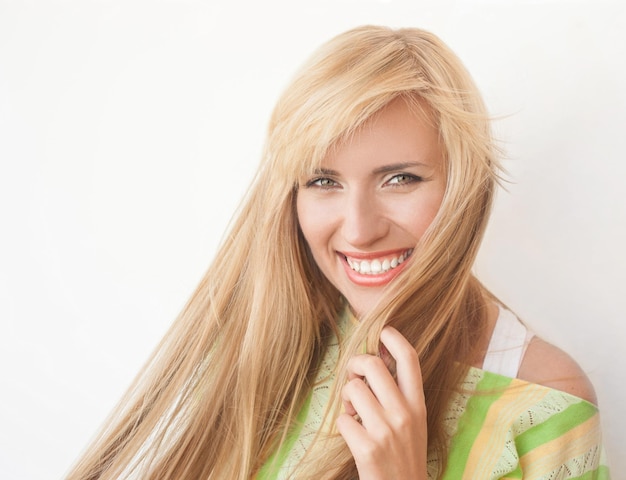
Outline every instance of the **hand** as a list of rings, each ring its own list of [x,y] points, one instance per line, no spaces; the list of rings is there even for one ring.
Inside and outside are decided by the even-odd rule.
[[[379,480],[426,479],[427,421],[422,380],[418,356],[411,345],[396,329],[387,326],[382,330],[380,339],[384,347],[381,356],[359,355],[352,358],[348,364],[348,382],[341,391],[345,412],[337,418],[337,427],[347,444],[355,460],[360,480]],[[389,355],[395,359],[397,372],[397,384],[387,366],[391,359]]]

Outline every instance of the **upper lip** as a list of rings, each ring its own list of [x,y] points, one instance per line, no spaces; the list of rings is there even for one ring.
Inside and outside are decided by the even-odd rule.
[[[406,248],[396,249],[384,251],[370,252],[359,252],[337,251],[342,255],[349,258],[359,260],[368,260],[375,259],[388,256],[400,255],[407,251],[411,250],[411,246]]]

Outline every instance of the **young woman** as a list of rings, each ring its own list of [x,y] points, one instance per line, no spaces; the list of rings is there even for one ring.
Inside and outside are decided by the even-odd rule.
[[[260,478],[360,479],[493,478],[607,478],[593,390],[577,364],[557,348],[534,337],[470,272],[488,219],[500,170],[486,112],[476,87],[456,56],[435,36],[422,30],[363,27],[345,33],[328,42],[307,63],[281,97],[272,116],[265,152],[256,178],[224,244],[194,295],[103,429],[69,475],[69,479],[237,479]]]

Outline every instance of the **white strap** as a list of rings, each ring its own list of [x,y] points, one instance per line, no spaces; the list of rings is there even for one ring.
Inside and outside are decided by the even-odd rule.
[[[499,314],[489,345],[488,350],[483,363],[483,370],[513,378],[517,376],[524,354],[528,345],[534,334],[528,330],[524,324],[509,310],[499,307]]]

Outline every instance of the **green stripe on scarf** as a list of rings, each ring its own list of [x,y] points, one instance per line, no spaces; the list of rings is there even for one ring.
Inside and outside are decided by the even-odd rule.
[[[452,480],[462,478],[471,449],[482,429],[489,410],[494,402],[498,400],[511,382],[511,378],[505,377],[484,372],[484,376],[478,384],[476,389],[478,393],[473,395],[468,401],[467,406],[458,423],[458,431],[462,431],[463,435],[455,435],[452,441],[446,470],[443,478]]]
[[[516,445],[519,456],[521,457],[537,447],[562,436],[565,432],[574,428],[586,421],[597,413],[597,409],[594,405],[583,400],[578,403],[572,404],[564,410],[550,417],[543,422],[533,427],[521,434],[516,438]]]

